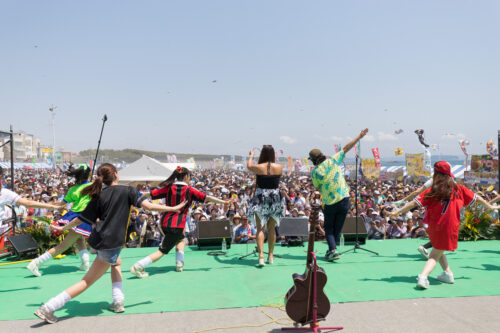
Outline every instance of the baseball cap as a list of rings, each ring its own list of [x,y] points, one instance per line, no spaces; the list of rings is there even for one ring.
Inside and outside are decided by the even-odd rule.
[[[451,167],[449,163],[445,161],[439,161],[434,164],[434,171],[437,172],[448,175],[449,176],[453,178],[454,178],[454,176],[451,172]]]
[[[322,155],[323,155],[320,149],[312,149],[309,153],[310,159],[314,160],[321,156]]]

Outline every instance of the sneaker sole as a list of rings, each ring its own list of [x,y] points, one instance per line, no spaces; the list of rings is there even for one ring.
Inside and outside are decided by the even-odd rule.
[[[428,286],[427,286],[417,283],[417,287],[418,287],[423,290],[427,289],[430,287]]]
[[[35,315],[42,320],[44,320],[46,323],[53,324],[57,322],[57,319],[56,321],[50,320],[44,315],[38,311],[37,311],[33,313],[35,314]]]
[[[145,278],[149,276],[150,275],[146,273],[142,273],[142,276],[141,273],[137,273],[132,267],[130,270],[130,271],[133,275],[137,277],[143,279],[141,278]]]
[[[452,281],[448,281],[442,280],[438,278],[438,282],[439,281],[443,283],[450,284],[454,284],[454,280]]]
[[[40,272],[36,273],[38,272],[35,272],[28,267],[26,267],[32,274],[33,275],[37,277],[40,277],[41,275],[41,273]]]

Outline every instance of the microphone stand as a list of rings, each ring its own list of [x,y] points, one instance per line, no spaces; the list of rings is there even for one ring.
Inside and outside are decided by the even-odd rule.
[[[107,120],[108,119],[106,114],[105,114],[102,120],[103,120],[101,131],[99,139],[98,144],[94,161],[92,168],[92,170],[91,174],[94,175],[94,172],[97,160],[99,150],[102,136],[105,123]]]
[[[353,251],[355,254],[357,249],[372,253],[378,255],[380,253],[370,250],[361,247],[359,242],[358,231],[358,160],[359,156],[357,155],[356,154],[355,176],[355,215],[356,213],[355,220],[356,235],[354,247],[338,254],[340,255],[352,251]]]

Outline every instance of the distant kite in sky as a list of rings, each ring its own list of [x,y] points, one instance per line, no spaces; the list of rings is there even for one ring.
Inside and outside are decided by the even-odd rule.
[[[418,136],[419,141],[425,148],[429,148],[429,146],[426,142],[425,144],[424,131],[423,129],[418,129],[414,131]]]
[[[212,80],[212,83],[216,83],[218,81],[216,80]]]
[[[404,132],[403,129],[398,129],[400,130],[396,130],[394,133],[397,135],[398,135]]]

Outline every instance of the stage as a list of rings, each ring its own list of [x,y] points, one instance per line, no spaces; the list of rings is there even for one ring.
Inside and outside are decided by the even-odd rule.
[[[232,245],[226,256],[209,256],[206,251],[200,251],[195,248],[186,249],[184,273],[176,273],[174,265],[175,255],[171,253],[160,261],[147,268],[150,278],[138,279],[127,271],[135,261],[154,251],[154,248],[126,249],[122,251],[126,315],[184,311],[248,308],[279,302],[292,285],[291,273],[304,271],[306,247],[276,247],[275,253],[284,257],[275,259],[275,264],[260,268],[255,267],[257,256],[251,256],[240,261],[238,257],[254,250],[254,244],[244,245]],[[427,298],[448,298],[468,296],[487,296],[500,295],[500,241],[459,242],[459,250],[447,256],[457,281],[452,285],[443,284],[435,278],[442,271],[438,267],[429,278],[431,286],[428,290],[417,290],[415,277],[421,270],[425,261],[416,250],[425,240],[385,240],[367,242],[366,248],[380,252],[380,257],[364,251],[345,254],[336,263],[327,263],[322,258],[318,263],[326,270],[329,279],[325,291],[333,305],[331,315],[336,318],[336,303],[397,300]],[[79,257],[69,256],[60,260],[54,260],[40,269],[43,276],[39,278],[32,276],[25,267],[27,263],[0,266],[0,320],[34,319],[33,311],[44,302],[81,278],[84,274],[78,270]],[[60,317],[105,316],[124,316],[107,311],[111,298],[110,278],[108,273],[89,290],[55,313]],[[326,243],[316,242],[315,246],[321,259],[326,251]],[[336,323],[348,327],[349,323],[341,321]],[[243,316],[238,323],[249,323]],[[363,321],[363,316],[359,316],[357,320]],[[214,327],[208,323],[204,328]],[[483,309],[477,308],[478,314]],[[474,317],[473,312],[467,315]]]

